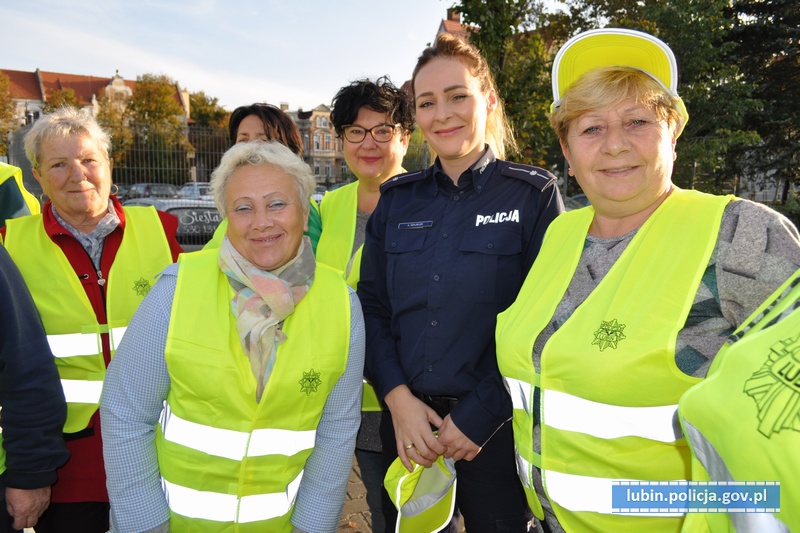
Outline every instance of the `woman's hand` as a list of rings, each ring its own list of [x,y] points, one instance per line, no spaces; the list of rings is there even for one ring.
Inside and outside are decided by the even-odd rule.
[[[452,458],[457,461],[463,459],[469,461],[475,458],[482,449],[463,434],[452,420],[450,415],[447,415],[439,429],[439,436],[438,441],[446,447],[445,457]]]
[[[395,434],[398,455],[406,468],[409,472],[414,471],[410,459],[425,467],[430,467],[439,455],[443,455],[446,451],[445,446],[439,442],[431,429],[431,425],[441,428],[443,421],[436,412],[412,394],[406,385],[400,385],[388,393],[385,398],[385,402],[391,412]]]

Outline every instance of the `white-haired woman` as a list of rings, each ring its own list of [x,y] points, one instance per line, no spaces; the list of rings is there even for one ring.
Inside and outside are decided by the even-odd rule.
[[[108,376],[101,405],[113,522],[114,531],[229,531],[335,531],[341,512],[359,423],[363,358],[363,320],[358,300],[339,273],[315,261],[308,238],[303,237],[314,180],[306,163],[279,142],[235,144],[224,156],[211,181],[217,205],[230,222],[221,248],[189,254],[165,271],[133,319]]]
[[[61,378],[68,406],[64,435],[71,457],[58,472],[58,480],[52,487],[52,503],[35,526],[40,533],[103,533],[108,530],[109,507],[102,453],[100,422],[98,407],[104,374],[129,321],[159,272],[174,261],[182,250],[175,237],[179,221],[172,215],[158,212],[152,207],[123,207],[112,193],[112,170],[109,155],[110,138],[89,112],[67,107],[39,119],[25,136],[25,152],[47,199],[40,214],[7,220],[7,226],[0,229],[7,249],[22,273],[42,318]]]

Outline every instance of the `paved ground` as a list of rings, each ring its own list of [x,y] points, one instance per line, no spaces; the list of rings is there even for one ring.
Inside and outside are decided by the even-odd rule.
[[[368,508],[366,498],[366,491],[360,476],[360,472],[357,465],[354,460],[353,467],[348,484],[347,493],[344,505],[342,517],[337,532],[360,533],[372,533],[372,528],[371,515]]]

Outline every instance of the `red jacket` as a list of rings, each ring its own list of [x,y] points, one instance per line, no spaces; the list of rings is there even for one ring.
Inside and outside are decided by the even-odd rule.
[[[73,502],[108,502],[105,481],[99,411],[94,414],[87,428],[79,433],[65,435],[66,443],[71,455],[66,464],[58,470],[58,480],[52,488],[52,501],[60,503]],[[57,220],[53,214],[48,201],[42,209],[43,223],[46,231],[50,237],[63,251],[81,282],[100,324],[107,324],[105,294],[98,284],[98,276],[90,257],[79,243]],[[118,227],[106,237],[101,258],[101,273],[107,277],[121,243],[126,221],[122,206],[115,196],[110,197],[120,221]],[[159,211],[159,216],[172,253],[172,260],[176,261],[182,249],[176,238],[178,221],[175,216]],[[110,360],[110,347],[107,334],[102,334],[102,340],[104,357],[107,366]],[[5,238],[6,228],[2,227],[0,233]]]

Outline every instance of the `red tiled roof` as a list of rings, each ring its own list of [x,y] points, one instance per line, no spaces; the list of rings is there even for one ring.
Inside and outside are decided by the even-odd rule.
[[[12,98],[44,101],[42,86],[48,96],[52,91],[72,89],[81,105],[86,106],[91,105],[93,95],[99,98],[101,90],[110,84],[113,78],[109,77],[101,77],[42,71],[38,71],[39,79],[36,71],[30,72],[0,69],[1,72],[10,78],[11,84],[10,90]],[[183,103],[176,83],[173,97],[183,109]],[[131,90],[135,89],[136,81],[124,80],[124,82]],[[41,77],[42,87],[38,83]]]
[[[35,100],[41,100],[41,93],[37,77],[35,72],[28,72],[12,70],[0,69],[0,71],[10,79],[10,90],[12,98]]]
[[[469,38],[469,33],[467,27],[456,21],[447,19],[443,19],[441,22],[440,28],[438,33],[450,33],[460,37]]]

